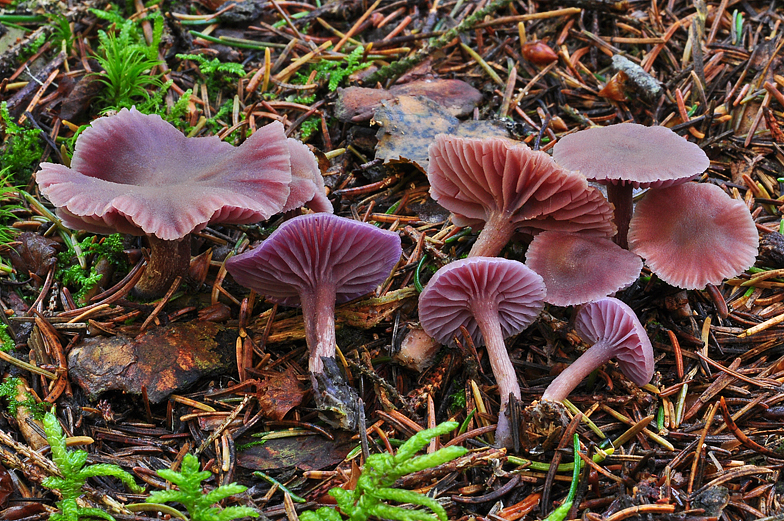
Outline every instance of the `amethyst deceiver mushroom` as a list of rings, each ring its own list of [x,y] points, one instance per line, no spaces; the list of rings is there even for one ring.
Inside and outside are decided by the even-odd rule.
[[[312,375],[323,373],[322,357],[335,358],[335,306],[366,294],[374,289],[386,279],[402,254],[400,237],[395,233],[380,229],[372,225],[325,213],[319,213],[296,217],[284,223],[257,248],[232,258],[226,262],[226,269],[238,283],[282,305],[302,307],[307,342],[309,349],[309,369]]]
[[[718,285],[724,280],[738,275],[754,264],[758,252],[759,236],[753,219],[746,204],[741,200],[732,199],[720,187],[710,184],[686,183],[661,189],[651,189],[637,205],[630,225],[629,238],[630,250],[644,258],[646,263],[657,276],[669,284],[685,289],[703,289],[708,283]]]
[[[538,274],[542,276],[547,290],[546,302],[560,307],[585,303],[614,293],[629,286],[639,277],[643,263],[639,256],[620,247],[609,239],[584,236],[580,234],[551,231],[544,231],[534,237],[526,253],[526,265]]]
[[[486,345],[490,363],[498,385],[501,404],[495,433],[497,442],[502,446],[510,447],[515,446],[507,414],[510,394],[520,399],[520,389],[516,374],[505,345],[504,339],[523,330],[535,320],[542,308],[546,290],[541,277],[520,262],[501,258],[474,257],[459,260],[444,266],[433,276],[419,298],[419,318],[426,333],[444,344],[451,344],[461,325],[465,326],[477,346]]]
[[[607,297],[587,304],[581,308],[576,317],[575,328],[582,338],[593,345],[549,384],[542,397],[543,401],[562,402],[585,377],[614,357],[624,374],[637,385],[642,386],[649,382],[653,375],[654,361],[651,343],[645,330],[630,307],[619,300],[611,297]]]
[[[508,140],[499,138],[478,139],[462,138],[451,135],[439,135],[429,149],[428,179],[431,185],[431,195],[439,204],[453,213],[453,222],[460,226],[482,227],[481,231],[468,256],[496,256],[509,241],[518,228],[548,229],[553,226],[564,231],[579,231],[586,227],[578,220],[594,221],[590,234],[608,237],[614,233],[614,225],[606,218],[612,215],[612,208],[602,196],[588,185],[583,175],[560,168],[546,153],[532,150],[524,144],[514,144]],[[585,211],[599,217],[585,219]]]
[[[59,164],[43,163],[36,176],[40,190],[57,208],[57,212],[67,227],[105,234],[117,232],[149,237],[150,258],[145,274],[134,290],[143,298],[158,297],[169,289],[174,279],[186,271],[190,258],[189,234],[211,223],[249,224],[265,220],[282,210],[290,195],[292,157],[302,153],[301,149],[289,145],[281,124],[276,122],[259,129],[237,148],[216,137],[186,138],[180,131],[157,115],[145,115],[133,108],[122,110],[114,116],[99,118],[78,137],[70,168]]]
[[[593,127],[563,137],[553,147],[553,159],[564,168],[580,172],[588,178],[607,185],[608,200],[615,206],[615,221],[618,231],[615,241],[622,247],[626,249],[628,228],[633,209],[633,187],[664,187],[685,182],[709,168],[709,159],[699,146],[681,137],[670,129],[660,126],[649,127],[633,123],[623,123],[604,127]]]

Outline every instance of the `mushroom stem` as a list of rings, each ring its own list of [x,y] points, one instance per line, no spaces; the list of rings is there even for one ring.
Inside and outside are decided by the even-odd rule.
[[[550,384],[542,395],[542,401],[550,401],[561,402],[568,397],[572,390],[580,384],[585,377],[615,356],[616,352],[611,343],[600,341],[595,344],[584,353],[574,362],[556,377]]]
[[[334,286],[330,284],[320,284],[314,290],[303,292],[300,296],[306,335],[306,339],[309,350],[309,370],[312,375],[324,372],[322,357],[334,358],[336,350],[335,323],[334,319],[336,294]]]
[[[628,235],[629,225],[633,212],[633,185],[629,183],[620,182],[616,184],[611,183],[607,184],[607,193],[609,202],[614,205],[614,219],[617,229],[617,233],[614,239],[615,243],[624,249],[628,249]]]
[[[134,295],[142,299],[154,299],[164,295],[177,277],[186,273],[190,263],[190,235],[186,235],[183,239],[170,241],[160,239],[150,234],[148,238],[150,250],[150,259],[142,277],[134,289]]]
[[[503,213],[493,213],[485,224],[470,251],[468,257],[496,257],[511,239],[515,231],[515,227],[510,221],[510,215]]]
[[[513,447],[514,443],[511,426],[507,414],[510,393],[520,400],[521,393],[515,370],[508,353],[505,345],[503,333],[499,322],[497,306],[493,303],[480,301],[471,306],[472,313],[483,335],[493,374],[495,375],[500,397],[500,406],[495,436],[497,445],[501,447]]]

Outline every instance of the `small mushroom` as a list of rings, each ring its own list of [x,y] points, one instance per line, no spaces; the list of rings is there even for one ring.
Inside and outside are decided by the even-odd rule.
[[[57,208],[58,214],[68,227],[104,234],[119,232],[148,237],[151,257],[144,276],[136,288],[137,295],[147,299],[160,296],[170,287],[174,279],[186,271],[190,258],[189,234],[211,223],[249,224],[264,220],[281,211],[290,194],[291,170],[291,154],[282,125],[276,122],[259,129],[237,148],[215,137],[186,138],[180,131],[156,115],[145,115],[133,108],[122,110],[114,116],[99,118],[78,139],[70,167],[44,162],[35,176],[41,191]]]
[[[431,185],[431,195],[439,204],[453,213],[453,222],[461,226],[483,227],[468,256],[496,256],[509,241],[518,228],[548,229],[552,226],[563,231],[577,231],[583,228],[579,223],[580,219],[596,222],[593,234],[608,237],[614,233],[614,226],[607,218],[612,215],[612,208],[595,189],[589,187],[584,176],[561,168],[545,153],[532,150],[523,144],[515,145],[508,140],[499,138],[476,139],[462,138],[450,135],[439,135],[429,149],[428,179]],[[587,211],[592,216],[585,219]]]
[[[400,258],[402,251],[400,237],[395,233],[380,229],[372,225],[324,213],[318,213],[296,217],[284,223],[265,240],[258,248],[229,259],[226,263],[227,270],[238,283],[282,305],[302,307],[307,343],[310,351],[309,368],[312,375],[323,373],[322,357],[335,358],[335,306],[366,294],[384,281]]]
[[[495,434],[497,442],[502,446],[510,447],[515,446],[510,425],[506,414],[511,394],[519,399],[521,395],[515,371],[505,346],[504,339],[523,330],[535,320],[542,308],[545,289],[542,278],[520,262],[501,258],[473,257],[452,262],[441,268],[431,279],[419,299],[419,317],[425,332],[444,344],[451,344],[461,325],[465,326],[477,346],[486,345],[490,363],[498,385],[501,405]]]
[[[685,289],[703,289],[708,283],[718,285],[724,280],[738,275],[754,264],[759,247],[759,236],[753,219],[745,203],[741,200],[732,199],[719,187],[711,184],[686,183],[667,188],[651,189],[637,205],[630,225],[629,238],[630,250],[644,258],[646,263],[657,276],[669,284]]]
[[[686,140],[668,128],[660,126],[648,127],[631,122],[603,127],[594,127],[565,136],[558,141],[553,149],[553,159],[564,168],[580,172],[588,178],[607,185],[608,200],[615,206],[615,221],[618,231],[615,241],[622,247],[626,249],[628,228],[633,209],[632,191],[636,187],[664,187],[685,182],[709,168],[709,159],[699,146]]]
[[[621,248],[609,239],[584,236],[580,234],[551,231],[545,231],[535,236],[526,253],[526,265],[538,274],[542,276],[547,290],[546,302],[559,306],[566,306],[586,303],[616,292],[629,286],[639,277],[642,266],[642,259],[637,255]]]
[[[611,297],[606,297],[585,305],[581,308],[576,317],[575,328],[580,336],[587,342],[594,343],[591,347],[552,381],[543,394],[542,401],[562,402],[585,377],[611,359],[615,358],[624,374],[637,385],[641,386],[649,382],[653,375],[654,361],[651,343],[643,327],[630,307],[619,300]]]

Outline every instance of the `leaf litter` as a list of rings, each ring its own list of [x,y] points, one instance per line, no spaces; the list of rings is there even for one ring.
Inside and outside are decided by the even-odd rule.
[[[155,472],[179,465],[186,453],[199,450],[201,466],[212,473],[208,488],[237,481],[252,488],[226,503],[252,506],[271,519],[292,519],[326,501],[331,486],[351,488],[367,455],[387,453],[417,432],[453,418],[462,428],[433,442],[429,452],[452,442],[472,450],[463,457],[402,478],[395,486],[432,495],[453,519],[543,519],[567,497],[572,468],[571,434],[578,433],[583,469],[568,518],[780,519],[781,513],[783,329],[784,317],[782,215],[784,83],[780,13],[762,2],[610,2],[579,0],[559,3],[487,2],[214,2],[131,3],[81,2],[70,10],[49,2],[29,2],[5,9],[0,20],[21,33],[0,55],[0,94],[13,124],[3,123],[1,232],[13,234],[0,248],[0,302],[17,347],[2,356],[3,380],[22,375],[16,398],[54,405],[67,434],[88,451],[90,463],[117,463],[149,488],[137,496],[104,479],[90,479],[83,500],[122,519],[154,519],[155,513],[126,508],[166,485]],[[610,363],[569,397],[566,422],[535,423],[523,413],[564,365],[586,348],[571,329],[569,309],[549,307],[534,326],[506,343],[523,386],[515,418],[521,446],[517,452],[489,447],[499,399],[483,350],[463,339],[437,356],[421,376],[390,361],[409,329],[417,329],[416,290],[441,266],[468,253],[475,232],[455,228],[429,197],[425,175],[428,140],[422,121],[445,128],[491,125],[499,134],[548,152],[560,136],[589,126],[633,122],[664,125],[702,146],[712,161],[702,178],[748,204],[763,244],[755,268],[704,291],[679,291],[660,282],[644,268],[637,282],[620,294],[645,324],[657,357],[653,383],[637,389]],[[250,131],[273,121],[318,150],[335,213],[401,233],[405,256],[376,294],[337,308],[339,366],[363,400],[366,425],[357,433],[333,432],[320,421],[307,388],[307,351],[299,312],[273,305],[235,285],[222,266],[225,259],[266,238],[282,219],[250,226],[207,227],[193,237],[192,278],[161,302],[143,303],[127,298],[144,253],[139,243],[127,239],[122,246],[130,268],[121,269],[81,307],[72,296],[81,288],[56,277],[62,250],[90,276],[98,255],[74,250],[85,234],[59,227],[29,177],[39,161],[68,161],[82,124],[124,103],[161,115],[189,135],[216,135],[238,145]],[[183,387],[173,382],[159,405],[145,383],[132,394],[113,391],[92,402],[71,373],[70,356],[90,342],[138,342],[152,332],[186,324],[206,343],[214,326],[199,320],[199,312],[220,304],[231,311],[221,326],[234,334],[225,344],[230,367]],[[0,480],[3,490],[0,518],[46,519],[59,498],[39,485],[56,471],[48,458],[29,449],[32,437],[44,434],[34,415],[0,417]],[[415,101],[426,109],[406,107],[389,119],[364,98],[349,110],[338,87],[361,86],[386,96],[416,81],[461,80],[482,95],[456,115],[422,100],[385,101],[387,109]],[[111,102],[96,80],[107,58],[98,31],[121,32],[141,50],[160,40],[148,58],[150,80],[130,85],[127,98]],[[528,239],[516,237],[501,255],[522,259]],[[250,475],[253,468],[269,473],[281,486]],[[260,447],[242,448],[260,435],[268,440]],[[41,147],[33,159],[21,142]],[[294,505],[282,489],[308,501]],[[363,123],[372,111],[381,129]]]

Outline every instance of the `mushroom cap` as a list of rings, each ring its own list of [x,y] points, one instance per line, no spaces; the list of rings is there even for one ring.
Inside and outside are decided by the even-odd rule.
[[[57,208],[67,226],[99,233],[119,231],[136,235],[152,234],[163,240],[177,240],[209,223],[226,222],[241,224],[258,222],[280,212],[289,195],[291,178],[290,154],[282,124],[275,122],[259,129],[237,148],[215,136],[188,138],[158,115],[145,115],[133,108],[122,110],[114,116],[98,118],[78,139],[70,167],[44,162],[36,176],[41,191]]]
[[[500,138],[474,139],[442,134],[430,145],[428,175],[431,196],[443,207],[454,213],[454,223],[464,226],[480,227],[494,214],[503,213],[508,214],[510,222],[519,225],[525,221],[552,214],[569,207],[575,201],[586,202],[579,197],[584,197],[589,185],[583,175],[560,168],[546,153],[532,150],[524,144],[514,144],[508,140]]]
[[[318,213],[296,217],[284,223],[276,230],[258,248],[229,259],[226,263],[227,269],[238,283],[268,297],[272,300],[286,306],[301,306],[300,297],[301,292],[315,292],[318,285],[331,284],[336,290],[336,303],[342,303],[367,294],[386,279],[400,258],[402,251],[400,237],[395,233],[380,229],[372,225],[325,213]]]
[[[606,297],[584,305],[577,314],[575,321],[575,328],[581,337],[588,342],[595,344],[602,342],[614,346],[614,358],[619,361],[619,366],[626,376],[639,386],[644,385],[652,379],[654,368],[654,357],[651,343],[646,332],[632,309],[620,300],[610,297]],[[589,349],[583,356],[589,355],[592,349]]]
[[[608,295],[627,287],[639,277],[643,263],[640,257],[620,247],[608,239],[554,231],[545,231],[535,236],[526,253],[526,265],[538,274],[542,276],[547,290],[546,302],[559,306],[582,304]]]
[[[493,307],[497,309],[504,338],[522,331],[535,320],[542,308],[546,291],[542,278],[520,262],[501,258],[472,257],[455,261],[442,267],[430,280],[419,298],[419,318],[425,332],[443,344],[452,344],[454,334],[464,325],[477,346],[484,345],[484,338],[473,315],[474,306]]]
[[[308,146],[301,142],[292,138],[287,138],[287,146],[290,154],[292,179],[290,185],[290,193],[282,212],[287,212],[306,205],[315,212],[322,212],[333,213],[333,207],[326,195],[325,184],[315,156]]]
[[[624,123],[603,127],[593,127],[563,137],[553,147],[553,159],[564,168],[578,171],[588,178],[599,182],[616,184],[631,183],[636,187],[663,187],[685,182],[709,168],[709,159],[699,146],[683,138],[668,128],[661,126],[647,126],[631,123]]]
[[[737,276],[755,263],[759,245],[759,236],[754,222],[744,201],[730,198],[720,187],[709,184],[686,183],[662,189],[651,189],[637,205],[631,221],[628,237],[630,250],[644,258],[646,263],[657,276],[669,284],[686,289],[703,289],[708,283],[719,284],[725,279]]]

